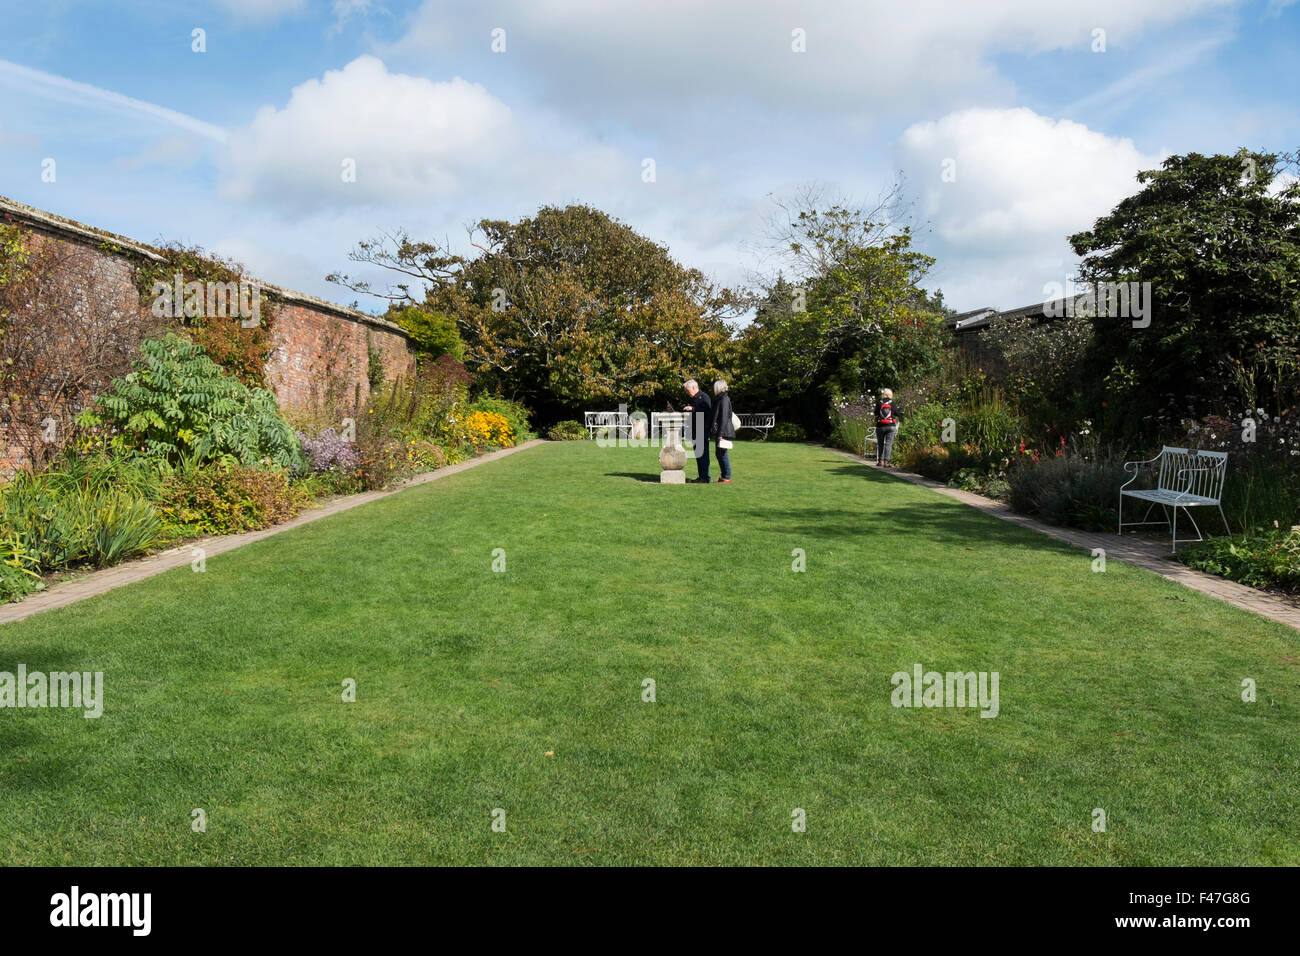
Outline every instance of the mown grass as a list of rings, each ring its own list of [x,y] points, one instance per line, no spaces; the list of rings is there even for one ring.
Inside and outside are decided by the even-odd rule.
[[[1089,556],[813,446],[741,443],[734,452],[735,485],[659,487],[654,449],[606,449],[575,442],[542,446],[209,559],[204,574],[186,568],[0,629],[0,669],[104,671],[106,707],[98,721],[63,710],[0,710],[0,862],[8,864],[1246,864],[1299,863],[1300,635],[1115,561],[1100,575]],[[918,662],[928,669],[1000,672],[1000,716],[983,720],[974,709],[894,709],[889,676]],[[207,833],[191,832],[192,809],[206,810]],[[1258,702],[1242,702],[1241,681],[1257,681]],[[341,701],[343,679],[357,680],[357,702]],[[792,831],[793,809],[807,812],[807,832]],[[506,832],[492,831],[493,808],[506,810]],[[1107,832],[1092,831],[1094,807],[1107,813]],[[806,552],[807,571],[791,571],[794,548]],[[642,702],[644,678],[656,681],[656,702]],[[491,571],[495,548],[505,548],[506,571]]]

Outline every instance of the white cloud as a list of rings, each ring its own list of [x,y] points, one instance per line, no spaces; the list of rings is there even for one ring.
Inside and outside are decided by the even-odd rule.
[[[1157,167],[1164,156],[1142,153],[1131,140],[1111,137],[1069,120],[1054,120],[1024,108],[1004,110],[970,109],[909,127],[900,137],[899,156],[910,185],[915,187],[922,217],[930,223],[936,240],[930,252],[940,260],[936,274],[950,303],[959,309],[989,304],[1006,308],[1034,300],[1047,282],[1063,282],[1077,260],[1067,242],[1068,235],[1085,229],[1138,188],[1137,171]],[[944,170],[951,170],[953,181],[945,181]]]
[[[262,107],[249,125],[234,132],[229,143],[223,188],[225,195],[245,201],[261,201],[290,211],[305,212],[321,204],[346,205],[391,202],[413,202],[458,193],[462,179],[487,157],[510,149],[515,135],[510,110],[481,86],[458,78],[443,82],[389,72],[381,60],[365,55],[343,67],[295,87],[285,108]],[[355,162],[355,181],[344,181],[345,163]]]
[[[481,0],[470,10],[451,0],[425,0],[410,20],[406,34],[384,52],[419,56],[479,53],[497,69],[520,68],[556,108],[673,111],[679,104],[739,97],[787,111],[902,111],[977,102],[980,97],[1007,95],[1011,85],[997,73],[992,57],[1005,52],[1039,53],[1059,49],[1088,50],[1095,27],[1106,29],[1108,46],[1121,48],[1143,31],[1235,0],[1096,0],[1090,3],[1011,0],[959,3],[948,0],[913,0],[907,3],[848,3],[819,0],[799,4],[754,0],[664,0],[616,4],[605,0],[534,0],[526,5],[503,0]],[[489,54],[490,30],[506,29],[507,53]],[[792,52],[792,30],[806,31],[806,53]]]

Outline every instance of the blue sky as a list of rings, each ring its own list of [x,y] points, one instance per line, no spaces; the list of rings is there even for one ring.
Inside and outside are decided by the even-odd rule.
[[[1029,0],[775,3],[747,0],[390,2],[355,0],[221,0],[212,3],[8,1],[0,44],[0,194],[148,242],[179,240],[237,258],[264,279],[346,302],[353,294],[323,281],[358,240],[392,228],[466,248],[465,224],[481,218],[516,218],[545,203],[586,202],[608,210],[724,283],[739,283],[771,262],[760,255],[772,202],[814,182],[828,195],[870,201],[901,174],[919,248],[938,259],[929,281],[958,309],[1026,304],[1073,272],[1066,239],[1136,188],[1134,174],[1172,153],[1300,147],[1300,112],[1296,108],[1300,6],[1278,0],[1098,0],[1082,3]],[[203,29],[206,52],[192,51],[194,29]],[[491,48],[496,28],[504,30],[504,53]],[[642,179],[645,159],[654,159],[655,180]],[[348,161],[356,165],[355,183],[341,178]],[[55,181],[41,180],[51,158]]]

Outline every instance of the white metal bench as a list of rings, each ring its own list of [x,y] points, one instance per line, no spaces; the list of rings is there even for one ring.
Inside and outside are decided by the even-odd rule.
[[[741,423],[738,429],[749,428],[763,432],[765,437],[775,425],[775,413],[736,413]]]
[[[613,437],[628,437],[630,426],[630,417],[626,412],[614,411],[585,411],[584,416],[584,425],[589,432],[589,437],[594,438],[598,430],[605,429],[613,429]]]
[[[1142,521],[1128,521],[1128,526],[1164,524],[1171,529],[1171,553],[1176,553],[1178,509],[1183,508],[1198,537],[1181,539],[1181,544],[1205,540],[1188,508],[1216,506],[1229,536],[1231,531],[1221,505],[1227,458],[1227,452],[1189,450],[1185,448],[1164,446],[1158,456],[1149,460],[1124,463],[1124,469],[1133,475],[1121,488],[1118,533],[1122,535],[1125,524],[1123,517],[1123,504],[1126,497],[1148,502]],[[1158,464],[1158,478],[1155,488],[1132,488],[1144,466]],[[1152,508],[1159,504],[1166,515],[1165,521],[1146,521]]]

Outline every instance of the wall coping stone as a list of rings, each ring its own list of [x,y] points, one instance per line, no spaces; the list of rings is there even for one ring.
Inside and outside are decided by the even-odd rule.
[[[107,242],[125,252],[157,262],[166,262],[165,257],[155,248],[123,236],[99,229],[71,219],[57,215],[0,195],[0,219],[17,224],[24,224],[60,237],[100,247]],[[394,323],[369,313],[249,277],[272,296],[285,304],[305,306],[355,322],[398,334],[409,340],[410,334]]]

